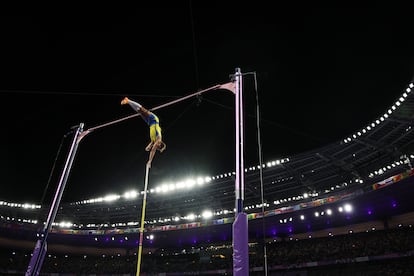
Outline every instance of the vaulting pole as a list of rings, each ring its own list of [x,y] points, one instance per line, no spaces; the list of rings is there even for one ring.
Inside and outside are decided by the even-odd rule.
[[[146,205],[147,193],[150,164],[148,162],[146,166],[146,171],[144,189],[144,193],[142,206],[140,230],[139,246],[138,249],[138,254],[137,267],[136,276],[140,276],[141,265],[142,253],[143,241],[145,221]]]
[[[242,76],[240,68],[236,68],[235,77],[235,118],[236,138],[235,136],[236,144],[236,168],[235,191],[235,202],[236,216],[233,225],[233,275],[238,276],[245,276],[249,275],[248,243],[248,225],[247,214],[243,212],[244,188],[244,160],[243,129],[243,118],[242,83]]]
[[[51,228],[56,216],[59,206],[66,184],[74,159],[78,146],[83,129],[84,124],[80,123],[75,133],[73,140],[62,174],[50,209],[45,226],[40,234],[37,241],[30,261],[25,276],[38,276],[42,267],[44,259],[47,249],[47,238]]]

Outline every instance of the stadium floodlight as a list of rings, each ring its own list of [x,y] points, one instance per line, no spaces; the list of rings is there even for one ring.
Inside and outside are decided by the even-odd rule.
[[[58,227],[65,228],[69,228],[73,226],[73,224],[74,223],[68,222],[63,221],[57,224],[58,225],[60,226]]]
[[[189,179],[185,181],[186,188],[192,188],[196,183],[197,182],[193,179]]]
[[[213,215],[212,211],[208,210],[206,210],[202,212],[202,217],[205,219],[209,219],[209,218],[213,217]]]
[[[199,185],[202,185],[206,182],[205,181],[202,177],[199,177],[196,179],[196,183]]]
[[[327,209],[326,212],[327,215],[332,215],[332,210],[331,209]]]
[[[303,216],[302,214],[300,217],[301,220],[304,220],[305,218],[304,214]]]
[[[161,192],[165,193],[169,191],[169,186],[167,184],[163,184],[162,186],[161,184]]]
[[[137,197],[138,195],[137,191],[133,190],[132,191],[128,191],[124,193],[123,197],[126,199],[133,199]]]
[[[348,212],[352,212],[352,208],[353,209],[351,205],[349,204],[345,204],[344,207],[345,212],[350,213]]]
[[[103,198],[103,200],[107,202],[111,202],[119,199],[120,197],[119,195],[115,194],[110,194],[112,195],[108,195]]]
[[[185,217],[185,219],[190,220],[191,220],[191,221],[195,219],[197,217],[192,213],[188,215]]]

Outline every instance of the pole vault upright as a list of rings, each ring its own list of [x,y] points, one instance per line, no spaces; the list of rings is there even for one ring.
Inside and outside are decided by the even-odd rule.
[[[45,255],[47,251],[47,238],[57,213],[59,206],[66,184],[69,174],[70,170],[72,166],[79,142],[82,137],[82,133],[84,125],[85,124],[81,123],[76,130],[71,146],[58,186],[45,224],[43,229],[38,237],[34,250],[25,275],[28,276],[38,276],[40,272],[44,259]]]
[[[233,225],[233,275],[240,276],[249,275],[248,243],[248,225],[247,214],[243,212],[244,188],[244,160],[243,129],[243,108],[242,85],[242,76],[240,68],[236,68],[235,77],[235,120],[236,138],[235,136],[236,144],[236,166],[235,189],[235,202],[236,216]]]

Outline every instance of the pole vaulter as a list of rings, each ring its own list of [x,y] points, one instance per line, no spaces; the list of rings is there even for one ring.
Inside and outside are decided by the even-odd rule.
[[[74,130],[74,137],[59,181],[58,186],[53,199],[45,225],[37,236],[37,240],[27,269],[25,275],[28,276],[39,276],[47,250],[47,238],[57,214],[61,200],[74,159],[80,142],[85,136],[94,131],[135,117],[140,116],[140,114],[138,113],[115,120],[84,130],[84,123],[80,123]],[[150,109],[152,111],[174,104],[192,97],[197,96],[209,91],[220,89],[230,90],[235,94],[235,87],[233,82],[223,84],[219,84],[172,101]],[[151,164],[151,150],[150,153],[150,158],[147,164],[146,169],[143,204],[141,220],[140,240],[141,250],[142,252],[142,245],[144,226],[145,210],[149,171]],[[161,151],[161,149],[166,150],[162,143],[160,147],[155,147],[154,155],[157,149]],[[137,275],[140,273],[140,262],[139,260]],[[153,143],[150,150],[154,149],[154,145]]]

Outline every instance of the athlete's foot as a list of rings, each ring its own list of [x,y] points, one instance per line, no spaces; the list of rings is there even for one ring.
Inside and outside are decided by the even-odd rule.
[[[121,102],[121,106],[122,105],[128,104],[129,100],[126,96]]]

